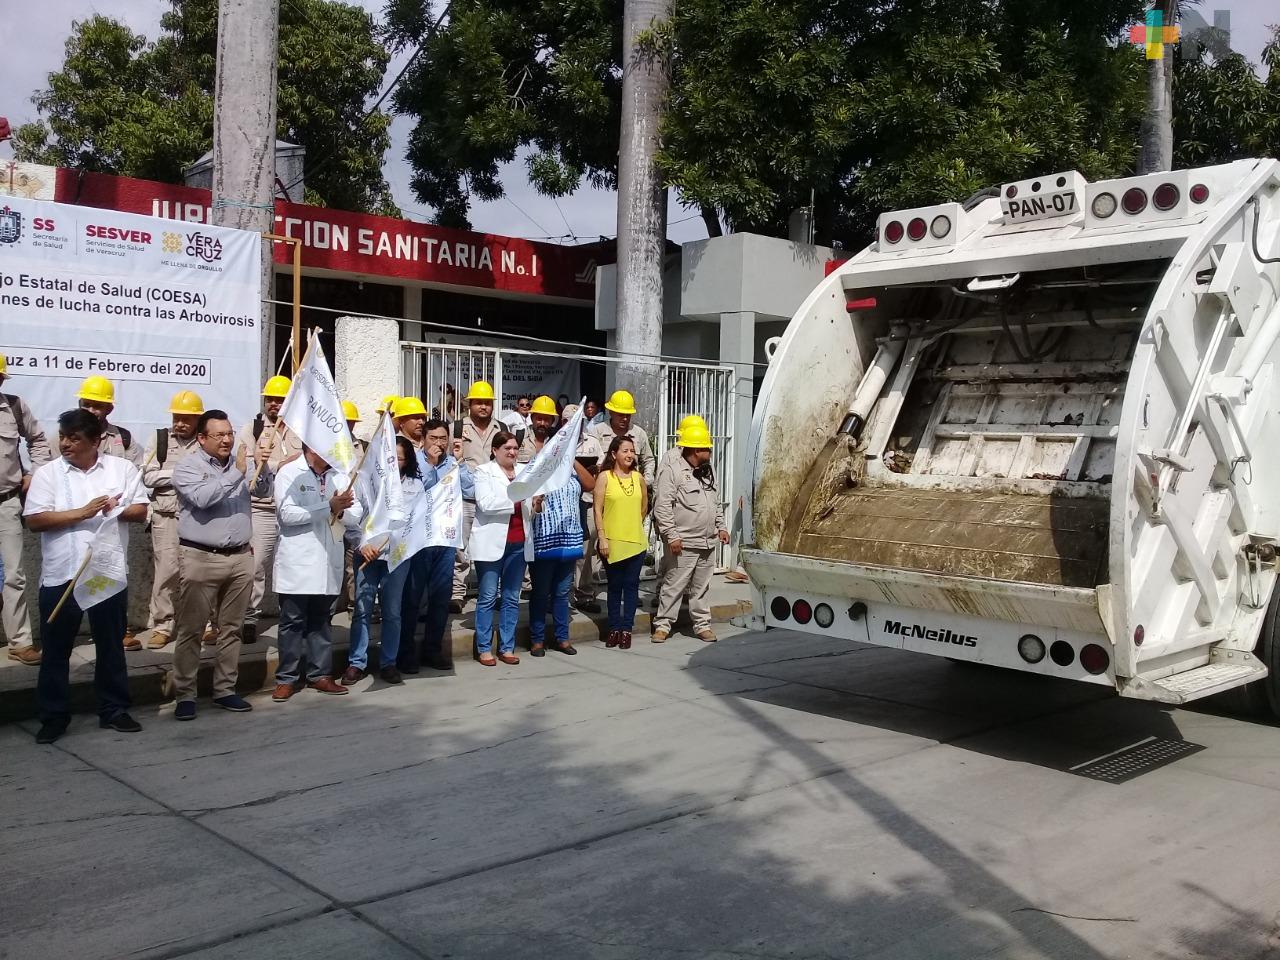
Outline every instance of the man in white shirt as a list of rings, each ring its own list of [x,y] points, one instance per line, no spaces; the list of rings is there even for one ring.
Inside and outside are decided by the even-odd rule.
[[[358,529],[364,511],[350,488],[350,477],[331,468],[318,454],[304,444],[301,457],[282,466],[276,475],[275,496],[279,535],[274,568],[274,580],[281,604],[278,634],[279,661],[272,700],[283,703],[295,693],[305,666],[307,686],[327,695],[345,695],[350,691],[332,678],[331,609],[342,583],[344,529]]]
[[[39,604],[42,623],[42,657],[36,693],[42,723],[36,739],[38,743],[53,743],[65,732],[69,723],[69,659],[84,613],[71,594],[55,618],[51,614],[79,571],[92,541],[104,519],[119,507],[120,539],[127,552],[127,523],[145,523],[148,497],[137,468],[127,460],[98,452],[104,429],[100,420],[86,409],[68,411],[59,416],[59,458],[39,468],[33,476],[24,509],[27,527],[40,534],[42,559]],[[130,703],[123,643],[128,606],[126,589],[91,606],[87,612],[96,651],[95,688],[99,704],[100,726],[122,732],[140,732],[141,726],[127,713]]]

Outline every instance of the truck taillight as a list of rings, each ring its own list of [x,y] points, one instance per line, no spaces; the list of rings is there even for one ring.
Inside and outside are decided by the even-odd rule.
[[[1056,665],[1063,667],[1069,666],[1074,662],[1075,656],[1074,650],[1068,642],[1061,640],[1057,640],[1050,646],[1049,651],[1050,657]]]
[[[814,610],[814,620],[817,625],[825,629],[831,627],[834,621],[834,612],[831,606],[825,603],[819,603]]]
[[[1094,216],[1100,219],[1105,219],[1113,215],[1117,208],[1117,201],[1113,194],[1107,192],[1103,192],[1096,195],[1092,203],[1092,212]]]
[[[1098,675],[1105,673],[1109,665],[1109,655],[1103,647],[1097,644],[1087,644],[1080,650],[1080,663],[1089,674]]]
[[[908,224],[907,231],[908,237],[915,242],[921,240],[926,236],[927,226],[925,220],[919,217],[915,217]]]
[[[1039,663],[1044,657],[1046,653],[1046,647],[1043,641],[1037,636],[1029,634],[1020,638],[1017,647],[1018,652],[1024,661],[1032,664]]]
[[[934,237],[940,239],[946,236],[950,232],[952,225],[950,218],[944,215],[939,215],[933,219],[930,227],[930,231]]]
[[[1201,204],[1209,200],[1210,192],[1206,184],[1194,184],[1189,191],[1189,197],[1191,201],[1197,204]]]
[[[1157,210],[1166,211],[1171,209],[1178,204],[1181,196],[1179,189],[1173,183],[1162,183],[1152,193],[1152,202]]]
[[[1145,210],[1148,202],[1147,194],[1142,188],[1134,187],[1125,191],[1121,201],[1121,205],[1125,213],[1136,216]]]
[[[785,598],[778,596],[771,601],[770,608],[770,612],[774,619],[780,621],[788,619],[791,614],[791,605]]]
[[[905,230],[899,221],[892,221],[884,227],[884,238],[887,243],[891,244],[895,244],[901,241]]]
[[[792,616],[796,623],[803,625],[807,624],[812,620],[813,612],[811,605],[803,599],[798,599],[792,605],[791,610]]]

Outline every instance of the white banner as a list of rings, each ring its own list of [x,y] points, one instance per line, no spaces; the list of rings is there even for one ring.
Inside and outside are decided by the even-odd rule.
[[[350,430],[343,415],[334,380],[318,337],[314,337],[309,345],[305,359],[295,376],[280,410],[279,417],[302,442],[336,470],[349,475],[356,462],[355,450]]]
[[[394,526],[406,520],[403,490],[400,479],[397,452],[391,415],[388,411],[383,416],[371,439],[356,480],[356,490],[365,510],[360,546],[367,546],[390,535]]]
[[[257,413],[260,366],[260,237],[255,233],[15,197],[0,200],[0,352],[6,356],[10,378],[4,390],[20,394],[49,432],[55,432],[57,415],[76,406],[80,381],[93,374],[108,377],[115,386],[115,410],[110,419],[143,439],[156,426],[168,426],[170,398],[184,388],[198,392],[207,408],[224,408],[236,425],[248,422]]]
[[[426,498],[428,509],[425,537],[427,546],[451,546],[457,548],[462,546],[463,505],[459,464],[455,464],[449,471],[439,477],[439,482],[427,491]]]
[[[534,496],[555,492],[567,484],[573,475],[573,469],[585,408],[585,397],[573,418],[561,427],[544,445],[531,462],[524,467],[507,487],[507,493],[512,502],[519,502]]]

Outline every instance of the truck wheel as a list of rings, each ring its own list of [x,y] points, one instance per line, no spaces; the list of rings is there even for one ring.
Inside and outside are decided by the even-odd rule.
[[[1232,712],[1245,716],[1256,717],[1270,715],[1280,717],[1280,638],[1277,634],[1280,629],[1280,580],[1273,590],[1253,654],[1269,669],[1268,677],[1225,692],[1218,697],[1222,706]]]

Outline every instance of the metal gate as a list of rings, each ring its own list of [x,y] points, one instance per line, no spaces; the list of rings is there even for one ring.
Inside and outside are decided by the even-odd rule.
[[[686,362],[662,362],[656,365],[661,381],[657,411],[639,410],[634,421],[651,435],[656,458],[675,445],[679,421],[689,414],[698,414],[706,420],[713,439],[712,460],[726,522],[730,523],[734,493],[734,453],[735,373],[732,367]],[[553,357],[606,365],[620,362],[612,357],[573,353],[402,341],[401,395],[420,397],[432,415],[449,421],[465,414],[466,405],[462,398],[473,381],[484,380],[492,384],[498,399],[504,396],[503,356]],[[723,564],[727,550],[721,549],[717,559]]]

